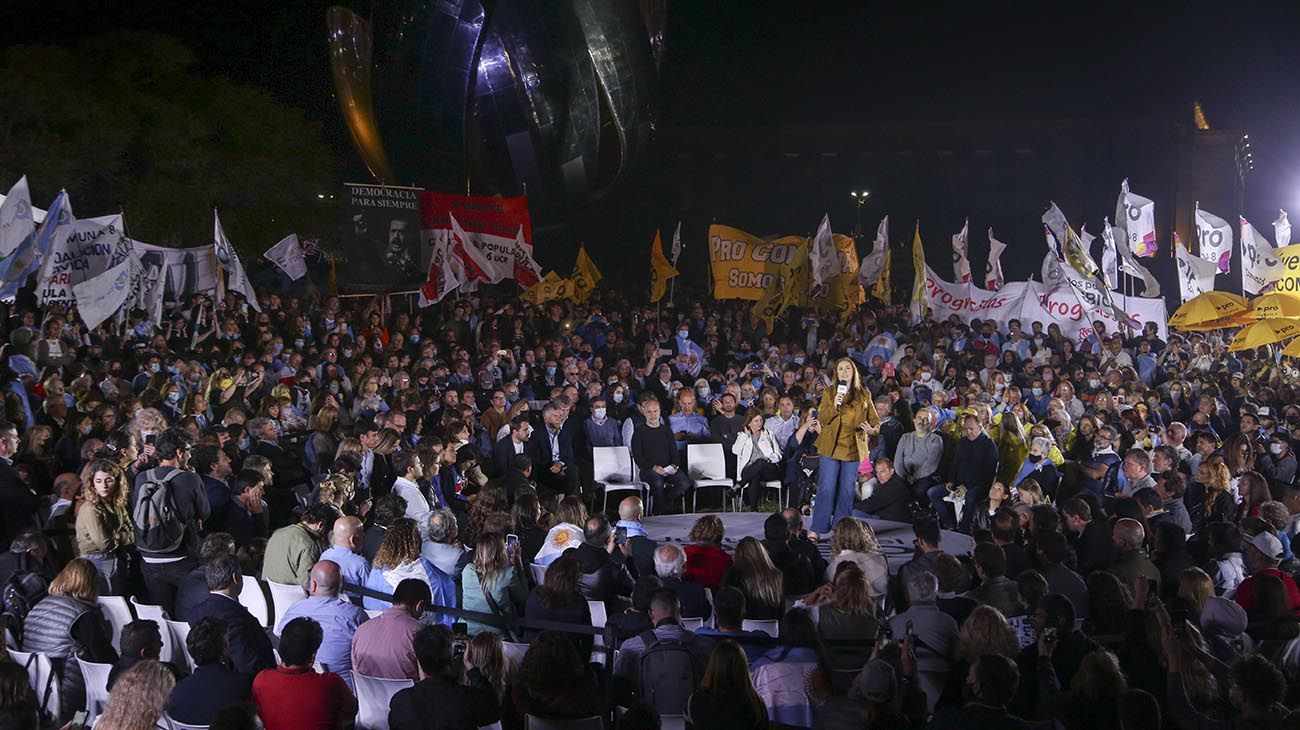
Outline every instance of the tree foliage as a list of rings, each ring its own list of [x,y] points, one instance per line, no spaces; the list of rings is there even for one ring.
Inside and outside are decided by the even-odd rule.
[[[329,233],[338,217],[317,195],[334,190],[333,159],[318,125],[309,121],[301,111],[281,104],[259,89],[197,74],[195,57],[184,45],[168,36],[117,31],[63,47],[36,45],[10,47],[0,71],[0,186],[28,174],[35,204],[43,207],[62,188],[66,188],[79,218],[124,210],[131,237],[159,244],[192,246],[212,241],[212,205],[220,207],[223,225],[234,244],[256,255],[290,231],[308,235]]]

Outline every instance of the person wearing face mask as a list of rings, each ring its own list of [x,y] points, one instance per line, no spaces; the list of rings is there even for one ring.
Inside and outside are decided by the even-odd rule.
[[[1284,431],[1277,431],[1270,436],[1268,449],[1270,458],[1274,466],[1274,473],[1271,478],[1271,483],[1270,487],[1275,499],[1279,496],[1285,495],[1287,487],[1291,485],[1294,480],[1297,469],[1297,461],[1292,448],[1292,442],[1289,434]]]
[[[1051,442],[1046,437],[1037,437],[1032,439],[1029,452],[1016,475],[1012,485],[1013,489],[1025,480],[1031,478],[1037,482],[1043,494],[1051,498],[1055,498],[1060,479],[1060,474],[1048,456],[1052,446]]]
[[[597,396],[591,400],[591,416],[582,424],[587,448],[617,446],[621,445],[621,423],[608,415],[607,400],[602,396]]]

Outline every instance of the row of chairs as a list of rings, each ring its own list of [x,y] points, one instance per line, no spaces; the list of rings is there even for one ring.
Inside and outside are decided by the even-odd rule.
[[[653,513],[654,509],[647,484],[641,479],[638,468],[631,457],[630,449],[625,446],[593,447],[593,480],[601,499],[601,512],[608,512],[610,494],[628,496],[634,494],[642,497],[649,512]],[[727,499],[737,482],[727,476],[725,453],[721,444],[687,444],[687,469],[696,487],[688,493],[692,512],[696,511],[698,493],[702,489],[716,488],[721,490],[724,512],[729,502],[733,511],[739,511],[743,493],[736,493],[731,500]],[[787,497],[785,488],[781,480],[762,482],[761,489],[776,489],[779,503],[784,504]],[[592,511],[596,509],[596,492],[592,492]]]

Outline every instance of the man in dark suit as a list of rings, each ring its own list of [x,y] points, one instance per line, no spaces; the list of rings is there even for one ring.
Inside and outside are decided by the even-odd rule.
[[[40,500],[33,490],[19,478],[18,473],[13,466],[12,459],[19,447],[19,438],[16,426],[8,421],[0,421],[0,513],[3,517],[0,523],[0,549],[7,549],[10,541],[27,528],[38,527]]]
[[[685,618],[707,618],[712,615],[712,608],[705,589],[701,584],[682,581],[686,560],[684,550],[676,543],[667,543],[654,550],[654,566],[664,588],[672,589],[677,593],[681,610],[681,616]]]
[[[762,543],[776,567],[781,570],[784,580],[784,590],[787,595],[802,595],[809,592],[820,582],[807,558],[791,549],[789,545],[788,523],[782,514],[778,513],[769,516],[764,523],[764,539]]]
[[[267,458],[271,464],[274,482],[267,491],[267,501],[271,511],[271,527],[276,528],[293,522],[292,511],[297,502],[295,490],[309,491],[310,487],[310,476],[305,465],[305,459],[286,450],[279,442],[279,435],[272,421],[266,418],[255,418],[248,422],[246,429],[255,440],[250,453]]]
[[[208,599],[195,609],[191,621],[195,623],[209,617],[221,619],[228,625],[226,634],[231,662],[236,671],[251,676],[264,669],[276,667],[272,645],[264,628],[238,600],[243,586],[243,578],[237,556],[227,554],[218,556],[205,565],[205,575],[210,593]]]
[[[496,476],[503,476],[509,471],[511,462],[516,455],[529,454],[530,441],[533,431],[527,415],[520,414],[510,420],[510,431],[507,437],[501,439],[494,444],[492,453]]]
[[[462,660],[454,655],[451,632],[443,625],[422,627],[414,636],[412,643],[417,662],[425,678],[416,684],[397,693],[389,703],[388,727],[392,730],[420,730],[431,727],[447,728],[482,727],[496,724],[500,718],[500,708],[492,686],[476,667],[468,670],[466,684],[460,681]]]
[[[217,445],[201,444],[194,447],[192,461],[195,470],[201,477],[208,500],[210,511],[209,518],[203,522],[203,530],[205,534],[226,529],[225,523],[231,496],[228,480],[231,475],[232,467],[230,457]]]
[[[528,453],[534,465],[534,474],[540,489],[564,495],[576,495],[578,491],[578,473],[573,441],[572,430],[563,428],[568,409],[560,403],[551,400],[543,409],[543,427],[533,432],[529,442]]]
[[[1007,707],[1015,696],[1020,677],[1019,669],[1014,661],[1001,655],[985,654],[971,663],[965,681],[965,686],[971,692],[971,700],[961,707],[950,707],[937,713],[930,726],[939,730],[950,728],[962,728],[972,730],[1018,730],[1029,727],[1029,723],[1017,716],[1010,714]]]
[[[166,712],[173,720],[190,725],[209,726],[217,711],[231,704],[251,701],[252,676],[234,671],[225,664],[228,654],[226,642],[227,624],[216,617],[207,617],[193,623],[186,641],[186,647],[195,666],[193,674],[174,685]]]

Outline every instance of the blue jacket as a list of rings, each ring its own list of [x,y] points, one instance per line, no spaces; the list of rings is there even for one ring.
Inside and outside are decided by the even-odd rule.
[[[271,642],[265,630],[246,608],[233,599],[220,594],[209,594],[208,599],[198,606],[190,617],[191,624],[210,616],[226,621],[230,658],[235,671],[252,677],[261,670],[275,667],[276,663]]]
[[[167,708],[167,715],[176,721],[191,725],[209,725],[216,712],[231,704],[251,701],[252,676],[229,670],[218,663],[199,666],[191,675],[177,683],[172,691]]]

